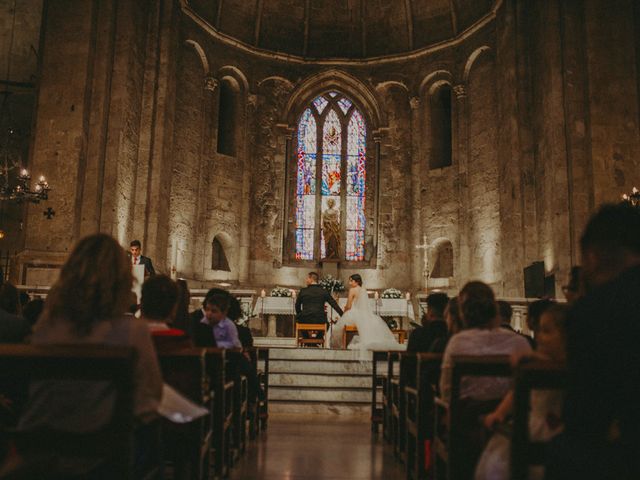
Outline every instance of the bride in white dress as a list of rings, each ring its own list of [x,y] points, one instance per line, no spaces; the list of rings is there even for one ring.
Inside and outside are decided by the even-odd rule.
[[[354,274],[349,279],[350,288],[347,303],[344,309],[344,314],[332,328],[331,344],[332,348],[341,348],[343,331],[345,326],[352,325],[357,326],[358,334],[349,345],[349,349],[365,352],[373,350],[403,350],[407,348],[403,345],[398,343],[385,321],[379,316],[373,313],[366,290],[362,286],[362,277],[358,274]]]

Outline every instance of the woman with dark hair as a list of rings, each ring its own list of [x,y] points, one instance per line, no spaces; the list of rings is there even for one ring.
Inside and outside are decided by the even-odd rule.
[[[104,234],[96,234],[84,238],[78,243],[61,269],[60,276],[47,297],[44,311],[34,328],[32,343],[38,345],[73,344],[88,344],[132,346],[137,354],[133,377],[134,414],[138,424],[136,432],[136,467],[145,468],[158,460],[149,458],[158,450],[153,445],[154,429],[150,422],[158,417],[156,411],[162,396],[162,378],[155,350],[146,323],[126,313],[129,307],[132,279],[131,266],[124,250],[114,238]],[[97,431],[109,421],[115,399],[112,386],[105,382],[39,382],[32,385],[28,404],[20,421],[19,429],[23,431],[51,428],[64,431],[79,432]],[[95,465],[73,465],[73,474],[87,474],[100,464],[99,459]]]
[[[385,321],[373,312],[368,298],[367,291],[362,286],[362,277],[358,274],[354,274],[349,277],[349,284],[350,288],[344,313],[333,329],[332,336],[332,346],[339,347],[342,340],[342,334],[345,326],[350,325],[357,326],[358,334],[349,345],[349,349],[358,350],[363,353],[362,358],[370,359],[369,350],[405,350],[405,346],[398,343]]]
[[[186,280],[182,279],[177,279],[176,283],[178,290],[178,297],[175,315],[175,317],[172,322],[172,326],[177,329],[184,331],[190,336],[192,336],[190,329],[191,324],[190,319],[189,307],[190,303],[190,292]]]

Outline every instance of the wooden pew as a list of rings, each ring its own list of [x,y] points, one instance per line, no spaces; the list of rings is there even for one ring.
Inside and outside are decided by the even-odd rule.
[[[385,376],[378,370],[378,362],[387,362],[389,352],[385,351],[374,351],[372,354],[373,366],[372,370],[371,397],[371,428],[372,434],[377,434],[379,430],[379,426],[384,424],[384,391],[386,380]],[[383,398],[379,398],[378,392],[382,389]]]
[[[260,348],[257,353],[258,367],[260,388],[261,388],[263,394],[263,398],[259,399],[258,406],[258,432],[267,429],[269,413],[269,348]]]
[[[161,345],[158,352],[163,378],[166,383],[198,405],[204,406],[210,413],[206,416],[185,424],[174,424],[167,420],[163,422],[163,439],[165,454],[165,459],[171,458],[174,462],[174,478],[208,479],[209,461],[212,437],[213,393],[209,379],[205,361],[206,349],[195,347],[176,349],[171,348],[165,351]]]
[[[406,421],[406,467],[407,479],[420,480],[427,478],[427,470],[426,465],[431,462],[431,458],[426,458],[426,446],[428,441],[430,448],[433,437],[434,417],[434,401],[438,386],[442,354],[419,353],[416,357],[416,366],[415,379],[408,379],[405,389]]]
[[[525,363],[516,368],[515,377],[513,427],[511,450],[511,478],[515,480],[529,479],[529,465],[542,465],[544,461],[544,452],[546,444],[543,442],[531,441],[529,434],[530,400],[532,390],[565,390],[567,378],[564,365],[552,362],[536,361],[532,363]]]
[[[232,409],[233,415],[231,441],[232,457],[232,461],[236,461],[240,454],[244,452],[246,448],[248,413],[248,388],[247,377],[239,372],[237,362],[246,360],[242,352],[239,348],[238,350],[227,350],[227,378],[233,382]]]
[[[227,379],[227,365],[226,350],[217,348],[206,348],[205,359],[206,368],[214,397],[212,422],[213,426],[212,446],[213,468],[214,478],[222,478],[228,475],[229,468],[232,463],[231,454],[233,411],[233,395],[234,381]]]
[[[382,401],[383,405],[383,438],[389,443],[393,444],[393,405],[392,392],[395,385],[393,381],[397,376],[397,368],[399,357],[399,352],[395,351],[389,351],[387,357],[387,373],[384,379],[383,390],[383,397]]]
[[[51,381],[93,381],[108,382],[113,386],[114,406],[110,421],[101,430],[88,433],[72,433],[51,429],[28,432],[2,432],[12,437],[19,447],[23,446],[33,452],[38,452],[52,456],[53,460],[45,475],[54,477],[57,461],[56,456],[60,454],[74,458],[106,458],[107,462],[105,466],[111,478],[134,479],[133,462],[133,376],[135,356],[134,349],[127,347],[108,347],[96,345],[57,346],[3,345],[0,349],[0,381],[1,385],[23,386],[27,390],[30,382]],[[22,472],[28,472],[31,465],[27,463],[22,468]],[[77,404],[78,409],[84,408],[82,404]]]
[[[485,355],[481,356],[453,356],[453,364],[451,386],[451,400],[449,405],[436,398],[436,409],[434,447],[435,455],[433,467],[435,471],[436,478],[442,478],[439,471],[440,463],[446,463],[446,477],[450,480],[466,480],[471,463],[475,464],[478,458],[472,458],[476,452],[471,455],[465,440],[465,436],[468,432],[465,423],[471,414],[478,419],[476,424],[479,429],[480,415],[492,411],[501,399],[486,402],[470,403],[460,398],[460,386],[462,378],[467,376],[510,377],[512,372],[509,356],[503,355]]]
[[[404,462],[406,459],[406,404],[405,389],[408,379],[415,375],[416,361],[416,354],[412,352],[401,352],[399,355],[399,361],[400,369],[398,377],[393,379],[391,383],[392,387],[391,391],[392,407],[392,438],[394,454],[399,461]]]

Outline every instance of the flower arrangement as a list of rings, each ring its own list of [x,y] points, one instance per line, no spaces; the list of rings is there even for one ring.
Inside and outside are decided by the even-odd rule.
[[[249,302],[244,302],[240,301],[241,309],[241,316],[236,322],[237,325],[247,325],[251,317],[251,303]]]
[[[280,287],[276,287],[271,290],[270,295],[270,296],[275,297],[291,297],[292,295],[292,291],[288,288]]]
[[[389,288],[385,290],[381,293],[381,298],[386,299],[401,299],[402,297],[402,292],[394,288]]]
[[[335,278],[330,275],[327,275],[320,280],[319,284],[324,288],[331,293],[336,292],[345,292],[345,287],[343,281]]]

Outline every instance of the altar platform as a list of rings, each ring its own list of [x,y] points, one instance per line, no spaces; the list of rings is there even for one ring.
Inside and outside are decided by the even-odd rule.
[[[355,351],[314,348],[270,348],[269,405],[270,413],[309,414],[317,414],[368,418],[370,416],[371,402],[372,362],[360,362]],[[380,364],[378,368],[385,368],[386,364]]]

